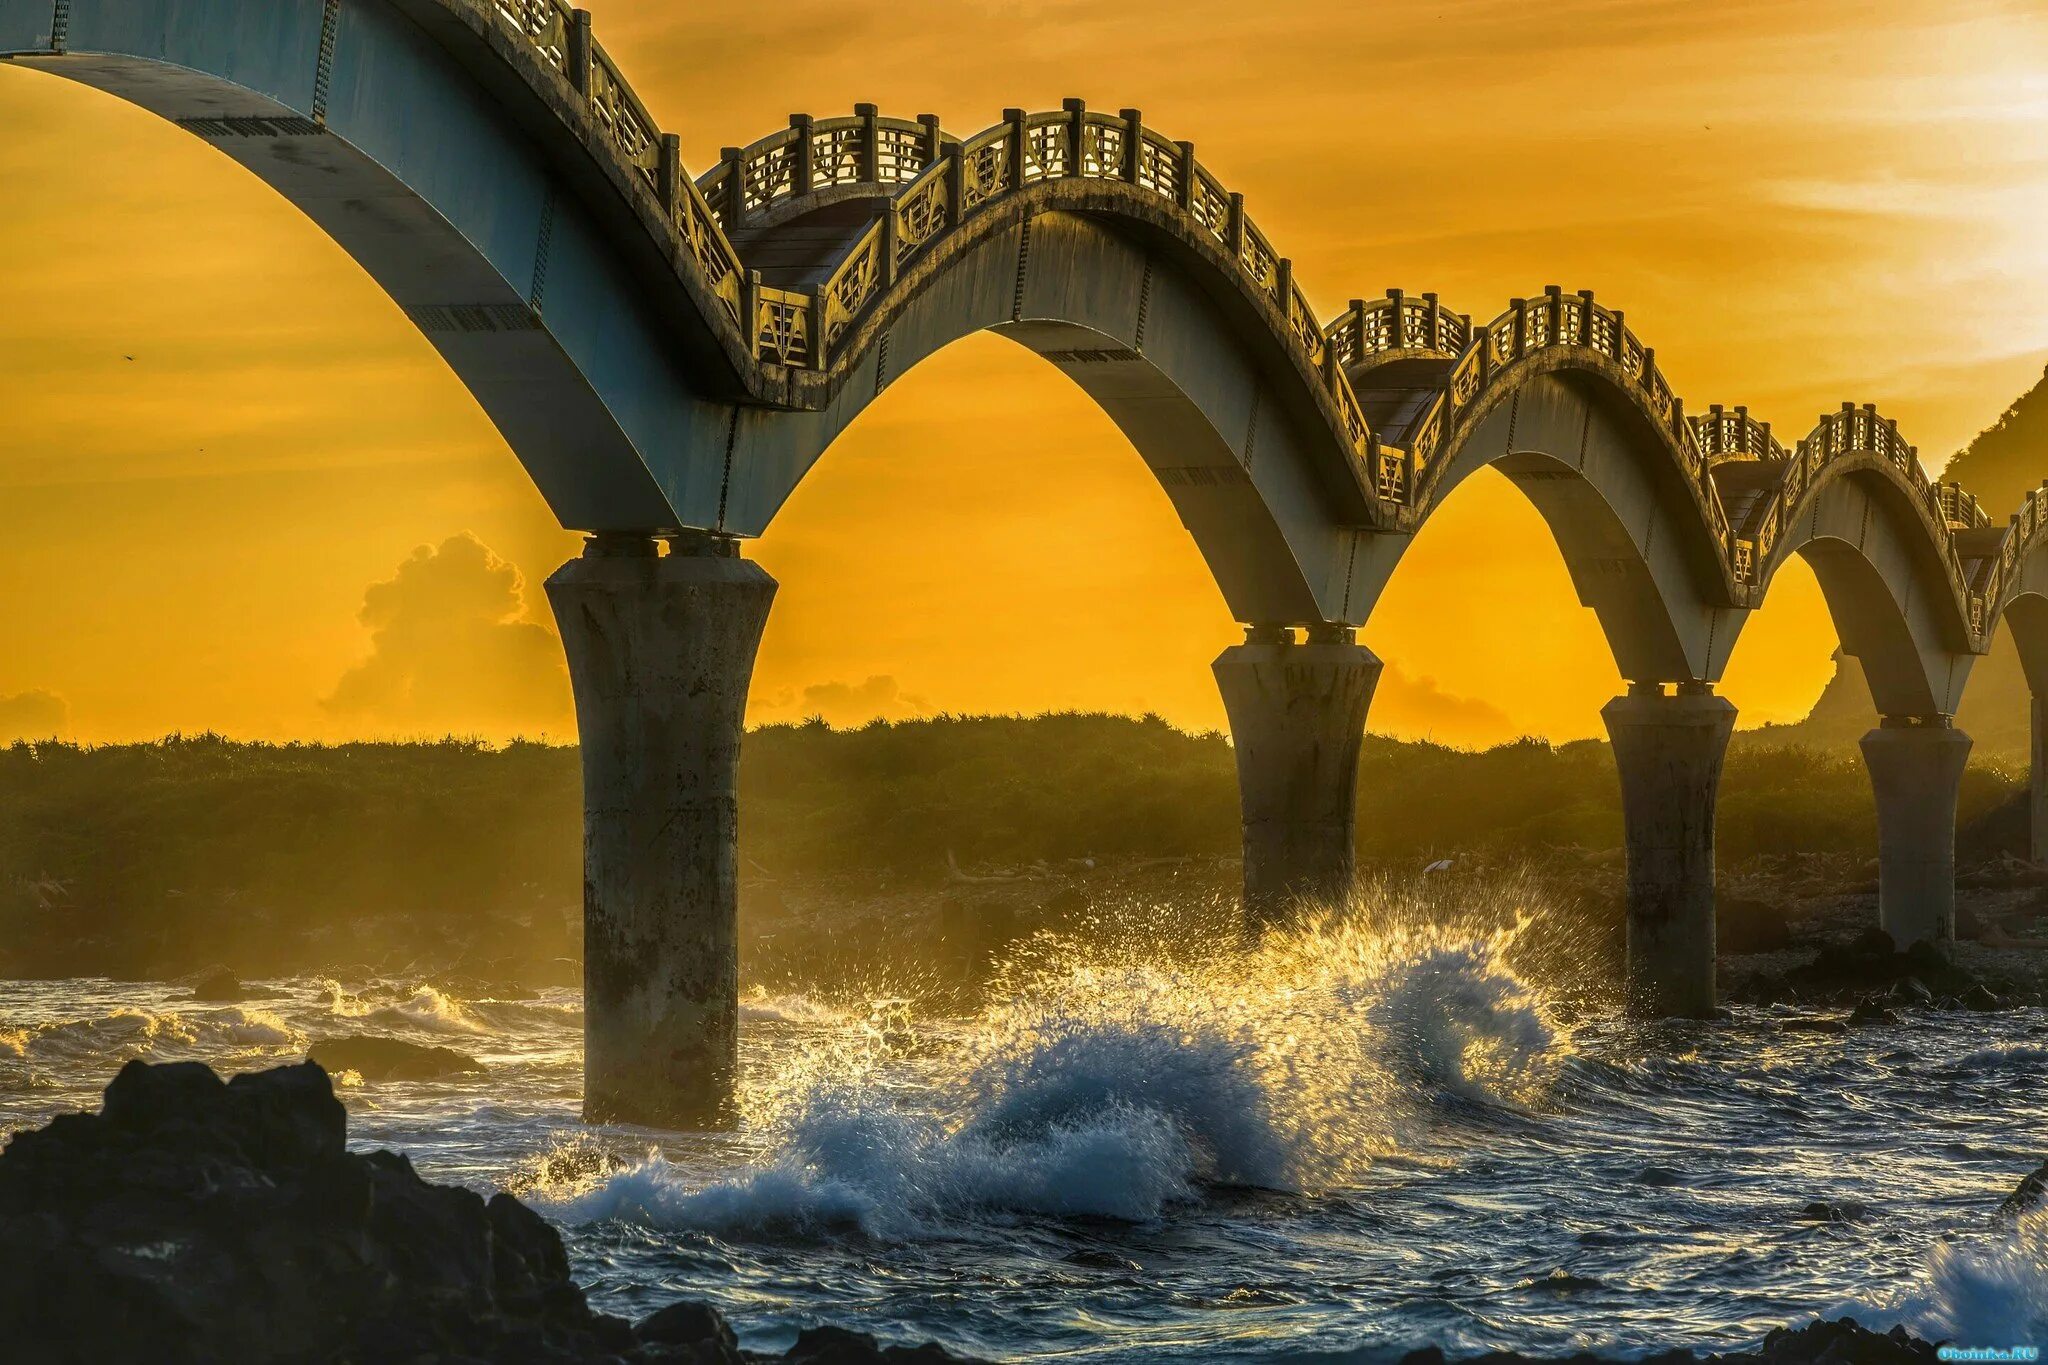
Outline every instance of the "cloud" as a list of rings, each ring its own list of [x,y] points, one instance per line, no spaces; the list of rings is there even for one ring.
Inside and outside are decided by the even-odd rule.
[[[799,694],[785,687],[765,696],[757,696],[749,723],[773,723],[820,717],[829,723],[843,727],[863,724],[878,718],[894,720],[929,714],[932,708],[924,697],[902,692],[897,678],[889,675],[870,675],[860,683],[832,681],[804,686]]]
[[[69,710],[67,702],[60,696],[45,690],[31,690],[15,694],[0,696],[0,742],[51,738],[69,729]]]
[[[344,674],[322,706],[332,714],[409,731],[503,734],[569,730],[572,711],[566,670],[559,642],[550,627],[526,618],[523,579],[517,568],[466,532],[448,538],[437,547],[421,546],[400,564],[394,577],[367,587],[359,619],[371,632],[372,654]]]
[[[1409,675],[1390,663],[1383,670],[1372,704],[1370,726],[1376,731],[1469,747],[1489,746],[1515,739],[1530,727],[1518,727],[1504,711],[1489,702],[1444,691],[1433,677]]]

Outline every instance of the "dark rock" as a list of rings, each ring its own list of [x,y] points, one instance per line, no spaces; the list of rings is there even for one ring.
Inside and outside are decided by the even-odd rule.
[[[560,1240],[536,1215],[504,1197],[489,1204],[471,1191],[425,1184],[401,1156],[345,1152],[345,1115],[322,1070],[311,1062],[223,1082],[201,1063],[154,1066],[131,1061],[108,1087],[101,1114],[63,1115],[41,1130],[17,1133],[0,1157],[0,1334],[15,1361],[95,1360],[184,1362],[391,1359],[443,1353],[540,1361],[593,1359],[631,1338],[626,1324],[592,1313],[570,1280]]]
[[[1810,962],[1787,971],[1784,982],[1798,997],[1819,1003],[1850,1003],[1879,990],[1888,991],[1891,1003],[1901,1006],[1925,1004],[1944,996],[1960,996],[1978,983],[1970,973],[1953,962],[1942,947],[1929,941],[1916,942],[1904,952],[1897,951],[1887,932],[1872,927],[1846,943],[1832,943],[1822,946]]]
[[[2007,1008],[2007,1004],[1981,983],[1971,986],[1958,997],[1958,1003],[1962,1009],[1981,1012],[1994,1012]]]
[[[1716,935],[1718,952],[1740,954],[1777,951],[1790,947],[1792,942],[1786,908],[1770,902],[1729,894],[1720,894],[1716,904]]]
[[[741,1353],[731,1329],[708,1306],[680,1302],[650,1316],[637,1327],[589,1309],[556,1231],[512,1196],[428,1184],[400,1154],[347,1152],[346,1116],[319,1064],[309,1062],[223,1081],[202,1063],[130,1064],[107,1087],[101,1113],[61,1115],[42,1129],[16,1132],[0,1156],[0,1354],[11,1365],[128,1365],[349,1365],[373,1361],[541,1365],[732,1365],[771,1358]],[[959,1359],[936,1347],[880,1347],[870,1338],[834,1329],[811,1329],[785,1359],[821,1365],[946,1365]]]
[[[1850,1031],[1850,1023],[1840,1018],[1813,1017],[1797,1017],[1778,1021],[1778,1030],[1786,1032],[1804,1032],[1826,1034],[1844,1034]]]
[[[250,986],[242,982],[233,971],[223,965],[215,965],[184,978],[177,983],[189,987],[191,1000],[202,1002],[227,1003],[256,999],[273,999],[284,993],[272,989]]]
[[[1702,1356],[1677,1348],[1639,1358],[1632,1365],[1781,1365],[1925,1365],[1938,1359],[1936,1345],[1915,1338],[1898,1328],[1879,1334],[1845,1317],[1837,1322],[1816,1321],[1800,1328],[1780,1328],[1770,1333],[1757,1351]],[[1510,1351],[1463,1357],[1461,1365],[1622,1365],[1611,1358],[1582,1353],[1566,1357],[1540,1357]],[[1435,1346],[1410,1352],[1401,1359],[1401,1365],[1446,1365],[1447,1356]]]
[[[1907,977],[1896,983],[1892,988],[1889,998],[1899,1005],[1905,1007],[1924,1007],[1934,1003],[1934,995],[1923,982],[1914,977]]]
[[[1997,1217],[2002,1220],[2012,1219],[2048,1200],[2048,1163],[2044,1163],[2041,1167],[2024,1177],[2014,1192],[2003,1201],[1997,1211]]]
[[[667,1345],[694,1346],[700,1343],[713,1343],[734,1359],[738,1359],[736,1335],[715,1310],[704,1304],[691,1301],[678,1301],[643,1319],[635,1328],[635,1335],[643,1342]]]
[[[1853,1027],[1863,1027],[1896,1024],[1899,1019],[1895,1011],[1875,999],[1866,999],[1858,1004],[1849,1016],[1848,1023]]]
[[[1575,1275],[1557,1267],[1543,1277],[1522,1281],[1516,1287],[1521,1290],[1549,1295],[1555,1297],[1565,1297],[1606,1287],[1603,1282],[1595,1278]]]
[[[1813,1201],[1804,1206],[1799,1216],[1801,1220],[1819,1222],[1849,1222],[1862,1218],[1864,1211],[1863,1206],[1852,1201]]]
[[[233,972],[224,966],[215,966],[188,979],[192,999],[200,1001],[225,1002],[238,1001],[244,998],[244,988]]]
[[[795,1365],[958,1365],[963,1360],[933,1343],[915,1347],[881,1346],[873,1336],[831,1326],[805,1328],[796,1342],[780,1359]]]
[[[369,1081],[422,1080],[486,1070],[483,1065],[470,1056],[450,1048],[415,1044],[399,1039],[367,1035],[355,1035],[316,1042],[309,1051],[309,1059],[331,1072],[353,1070]]]

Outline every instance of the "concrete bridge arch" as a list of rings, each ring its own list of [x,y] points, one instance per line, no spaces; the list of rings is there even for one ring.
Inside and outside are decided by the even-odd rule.
[[[587,1111],[666,1122],[716,1116],[730,1097],[736,1059],[734,777],[746,683],[775,584],[738,555],[852,419],[915,363],[969,331],[994,330],[1060,367],[1120,425],[1174,502],[1248,637],[1216,663],[1237,747],[1244,809],[1247,905],[1256,915],[1349,886],[1357,747],[1380,664],[1353,639],[1417,528],[1477,468],[1500,467],[1543,514],[1631,689],[1608,707],[1628,823],[1632,967],[1647,1011],[1697,1014],[1712,1004],[1712,803],[1733,709],[1711,694],[1746,618],[1789,553],[1813,562],[1846,645],[1866,659],[1891,738],[1866,747],[1880,794],[1929,790],[1968,750],[1946,721],[2001,611],[2010,613],[2032,676],[2048,676],[2048,579],[2034,565],[2035,502],[2004,532],[1925,474],[1875,413],[1850,408],[1789,452],[1740,409],[1689,415],[1619,311],[1553,288],[1479,327],[1426,295],[1363,303],[1323,325],[1279,254],[1188,144],[1163,139],[1135,110],[1016,112],[968,138],[860,108],[851,119],[798,119],[696,178],[595,38],[589,14],[546,0],[0,0],[0,55],[105,89],[179,123],[270,182],[363,264],[440,351],[504,434],[565,526],[592,532],[587,552],[549,580],[575,684],[586,771]],[[1891,903],[1934,899],[1952,870],[1952,794],[1881,827]]]

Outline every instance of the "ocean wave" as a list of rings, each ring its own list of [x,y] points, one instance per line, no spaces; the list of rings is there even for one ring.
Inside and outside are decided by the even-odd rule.
[[[914,1238],[948,1222],[993,1212],[1154,1221],[1219,1185],[1293,1191],[1333,1183],[1396,1145],[1401,1110],[1441,1118],[1445,1105],[1528,1101],[1555,1078],[1566,1042],[1530,991],[1503,966],[1504,936],[1459,937],[1435,931],[1388,936],[1328,923],[1211,967],[1097,962],[1045,950],[994,992],[999,1002],[941,1056],[920,1036],[905,1002],[892,1000],[886,1028],[848,1017],[837,1041],[802,1049],[750,1097],[753,1121],[773,1135],[772,1157],[735,1177],[708,1181],[655,1155],[558,1197],[549,1207],[568,1222],[621,1221],[739,1236],[819,1235],[850,1229],[878,1239]]]
[[[2015,1043],[2007,1045],[1974,1050],[1957,1058],[1951,1065],[1956,1070],[2000,1073],[2017,1064],[2033,1064],[2048,1061],[2048,1046]]]
[[[1896,1323],[1929,1340],[1968,1346],[2005,1346],[2048,1338],[2048,1206],[2037,1206],[1983,1235],[1940,1240],[1930,1249],[1916,1284],[1879,1302],[1849,1300],[1832,1306],[1823,1317],[1853,1316],[1862,1323],[1884,1326]]]
[[[307,1036],[278,1015],[266,1010],[235,1006],[193,1012],[152,1010],[122,1005],[98,1016],[43,1024],[0,1032],[0,1054],[17,1058],[82,1059],[106,1056],[176,1058],[192,1053],[217,1051],[283,1053],[305,1050]]]
[[[433,1033],[473,1035],[487,1031],[461,1001],[424,982],[408,987],[375,986],[358,993],[350,992],[331,979],[321,982],[320,999],[337,1018],[359,1021],[388,1028],[410,1028]]]
[[[1071,1117],[1028,1132],[949,1128],[930,1116],[894,1112],[862,1097],[845,1096],[821,1102],[792,1128],[778,1163],[702,1186],[685,1171],[655,1154],[567,1198],[536,1194],[543,1210],[572,1223],[620,1221],[648,1227],[752,1237],[808,1236],[853,1230],[879,1240],[909,1240],[978,1210],[1143,1222],[1158,1218],[1170,1205],[1194,1199],[1200,1155],[1186,1134],[1159,1112],[1119,1105]]]

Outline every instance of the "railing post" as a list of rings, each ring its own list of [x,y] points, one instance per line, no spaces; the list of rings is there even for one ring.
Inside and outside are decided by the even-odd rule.
[[[1612,357],[1620,368],[1626,369],[1627,336],[1624,311],[1617,309],[1612,312],[1613,332],[1613,353]]]
[[[949,220],[955,224],[963,221],[967,210],[965,199],[966,187],[966,159],[957,145],[949,157],[946,175]]]
[[[743,150],[737,147],[726,147],[721,150],[721,159],[726,168],[728,191],[726,197],[727,212],[723,227],[729,232],[735,231],[746,217],[747,186]]]
[[[892,201],[884,206],[881,215],[879,248],[881,253],[880,272],[880,287],[886,289],[894,285],[897,277],[897,260],[900,238],[900,221],[896,203]]]
[[[740,317],[741,330],[751,355],[758,356],[760,347],[760,318],[759,313],[761,280],[760,271],[750,269],[745,272],[741,280]]]
[[[1233,192],[1228,196],[1227,241],[1233,260],[1242,267],[1246,254],[1246,219],[1243,193]]]
[[[1426,291],[1422,296],[1426,305],[1424,333],[1427,339],[1427,349],[1436,350],[1446,350],[1441,333],[1441,308],[1438,294]]]
[[[1180,140],[1176,145],[1180,153],[1181,163],[1177,192],[1179,206],[1184,210],[1191,210],[1194,200],[1196,179],[1198,174],[1198,164],[1194,143]]]
[[[656,175],[657,194],[665,210],[673,217],[683,191],[681,187],[682,169],[678,134],[664,133],[660,137]]]
[[[1276,296],[1283,323],[1291,334],[1293,321],[1292,314],[1293,268],[1290,258],[1276,258],[1274,267]]]
[[[789,120],[794,145],[792,161],[792,186],[794,194],[803,195],[810,193],[815,187],[815,150],[813,138],[814,117],[806,113],[791,114]]]
[[[1550,308],[1548,334],[1551,344],[1564,344],[1565,340],[1562,334],[1563,311],[1561,286],[1553,284],[1545,286],[1545,294]]]
[[[1121,169],[1121,178],[1130,183],[1136,184],[1140,181],[1144,140],[1144,130],[1141,110],[1133,108],[1120,109],[1120,116],[1124,122],[1124,163]]]
[[[828,369],[828,362],[825,318],[827,293],[823,285],[815,286],[810,294],[809,313],[810,353],[812,368],[821,371]]]
[[[1028,162],[1027,112],[1020,108],[1004,109],[1003,119],[1010,125],[1009,140],[1010,166],[1009,183],[1011,191],[1022,190]]]
[[[862,120],[860,152],[863,179],[871,183],[880,181],[880,144],[878,107],[871,103],[857,103],[854,109],[855,116]]]
[[[1642,369],[1639,382],[1646,392],[1653,392],[1655,385],[1655,349],[1646,345],[1643,349]]]
[[[1403,315],[1405,304],[1405,291],[1397,288],[1389,288],[1386,292],[1389,308],[1388,344],[1390,350],[1404,349],[1405,337]]]
[[[939,116],[934,113],[922,113],[917,116],[917,120],[924,130],[924,165],[921,170],[929,167],[941,159],[943,152],[943,139]]]
[[[1577,291],[1582,303],[1580,315],[1579,334],[1575,339],[1576,343],[1590,349],[1595,335],[1594,322],[1595,294],[1592,289]]]
[[[1070,177],[1078,177],[1084,175],[1083,156],[1086,117],[1084,100],[1077,98],[1067,98],[1062,101],[1062,107],[1069,117],[1067,132],[1067,153],[1065,174]]]
[[[1353,363],[1362,362],[1366,354],[1366,338],[1364,320],[1365,300],[1358,298],[1349,299],[1346,325],[1351,333]]]
[[[1527,299],[1517,297],[1510,300],[1511,309],[1514,316],[1512,358],[1519,360],[1526,355],[1526,335],[1527,331],[1525,314],[1527,306]]]
[[[590,75],[594,46],[592,14],[585,9],[573,9],[567,36],[564,70],[573,88],[580,94],[588,96],[590,89]]]

